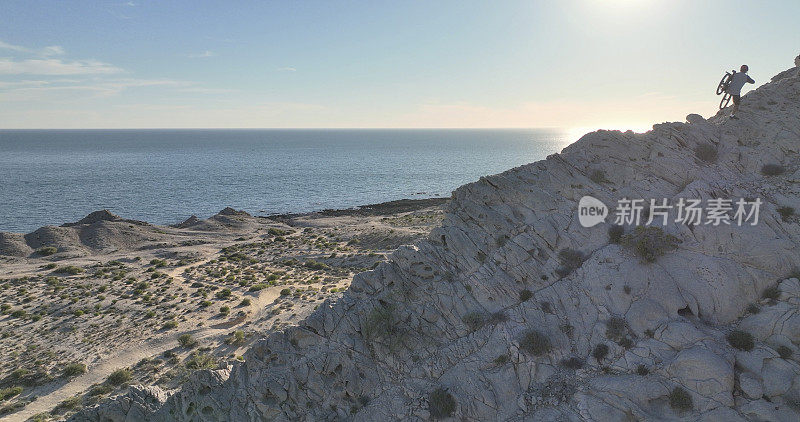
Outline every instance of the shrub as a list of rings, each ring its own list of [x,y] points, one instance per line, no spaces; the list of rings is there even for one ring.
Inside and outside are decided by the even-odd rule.
[[[215,357],[208,353],[194,351],[191,355],[187,360],[185,364],[186,368],[191,369],[214,369],[217,367],[217,363]]]
[[[520,348],[524,351],[535,356],[540,356],[550,351],[552,347],[550,339],[544,334],[536,330],[530,330],[524,334],[520,342]]]
[[[239,345],[243,343],[245,339],[245,335],[243,331],[241,330],[236,330],[225,341],[226,344],[233,345]]]
[[[625,231],[624,226],[620,225],[611,225],[608,230],[609,242],[613,244],[619,244],[621,241]]]
[[[609,351],[609,346],[604,343],[598,343],[594,348],[592,354],[593,357],[599,362],[607,356]]]
[[[268,287],[268,285],[264,283],[259,283],[250,287],[249,291],[254,292],[262,290]]]
[[[533,295],[533,294],[530,290],[526,289],[525,289],[520,292],[519,297],[520,302],[524,302],[530,299]]]
[[[586,258],[583,252],[567,248],[560,251],[558,255],[558,259],[562,266],[555,270],[560,277],[565,277],[581,266]]]
[[[220,309],[220,314],[224,315],[228,315],[230,312],[230,307],[228,306],[222,306]]]
[[[381,306],[377,307],[370,313],[365,322],[363,328],[363,333],[368,340],[380,338],[390,341],[393,346],[399,339],[400,331],[396,319],[393,306],[390,305],[385,307]]]
[[[108,376],[107,381],[110,385],[118,386],[124,384],[130,381],[132,377],[132,372],[128,369],[117,369]]]
[[[289,288],[285,288],[281,290],[280,293],[281,296],[286,296],[291,294],[291,290]]]
[[[494,359],[494,363],[498,365],[502,365],[508,362],[510,359],[508,354],[503,354]]]
[[[84,269],[79,267],[70,265],[71,266],[66,266],[57,268],[54,272],[61,273],[72,275],[76,275],[81,273],[84,272]]]
[[[687,411],[693,409],[693,403],[691,395],[687,391],[681,387],[675,387],[669,395],[669,402],[671,407],[676,410],[681,411]]]
[[[676,249],[680,241],[677,237],[666,233],[659,227],[653,226],[637,226],[633,233],[622,236],[622,242],[625,246],[634,250],[635,254],[645,262],[651,263],[656,261],[658,257],[663,255],[668,251]]]
[[[199,305],[204,308],[212,305],[213,304],[211,301],[207,300],[204,300],[200,302]]]
[[[777,350],[776,350],[780,357],[784,359],[788,359],[793,353],[792,349],[784,345],[780,345],[782,346],[778,346]]]
[[[244,298],[240,303],[239,307],[240,306],[247,306],[251,305],[251,300],[248,298]]]
[[[600,184],[604,183],[609,182],[604,171],[599,169],[597,169],[592,171],[589,175],[589,179],[595,183]]]
[[[783,206],[778,208],[777,207],[777,211],[781,216],[781,217],[784,222],[788,221],[790,217],[792,217],[795,213],[795,212],[794,208],[787,206]]]
[[[23,389],[22,387],[17,386],[15,387],[10,387],[2,389],[0,389],[0,401],[13,397],[22,393]]]
[[[737,349],[745,351],[751,351],[754,347],[754,340],[751,334],[741,330],[734,330],[725,337],[731,346]]]
[[[162,327],[162,329],[167,330],[177,328],[179,322],[172,320],[169,321],[165,322]]]
[[[576,357],[573,357],[569,358],[562,361],[562,365],[567,368],[576,370],[581,368],[583,365],[583,361],[580,359]]]
[[[758,314],[760,311],[761,310],[759,306],[755,304],[749,304],[746,309],[747,311],[748,312],[752,314]]]
[[[649,370],[645,365],[641,364],[639,366],[638,364],[636,371],[638,375],[643,376],[647,375],[649,374]]]
[[[70,377],[80,375],[86,372],[86,365],[82,363],[77,362],[71,363],[66,366],[63,371],[64,376]]]
[[[718,152],[717,148],[715,146],[708,144],[699,144],[694,151],[696,156],[703,161],[711,163],[715,162],[717,158]]]
[[[10,314],[12,317],[19,318],[21,319],[26,317],[27,316],[27,312],[25,310],[19,309],[11,312]]]
[[[462,317],[462,321],[469,327],[470,331],[475,331],[481,328],[485,324],[485,319],[484,315],[480,312],[476,311],[473,311],[466,314]]]
[[[772,286],[763,290],[762,294],[762,298],[765,299],[777,300],[780,296],[781,292],[778,286]]]
[[[429,412],[431,417],[435,419],[440,419],[450,417],[456,409],[456,402],[453,396],[443,388],[437,388],[430,393],[429,398]]]
[[[225,288],[218,292],[217,292],[215,296],[219,299],[226,299],[230,297],[232,293],[230,289],[226,288]]]
[[[36,250],[36,252],[40,255],[45,256],[49,256],[54,254],[58,252],[58,249],[55,247],[49,246],[47,247],[43,247]]]
[[[197,343],[197,341],[191,334],[187,333],[186,333],[184,334],[183,334],[178,337],[178,341],[181,347],[188,348],[194,347]]]
[[[774,176],[782,174],[785,172],[785,168],[779,164],[765,164],[761,169],[761,174],[768,176]]]
[[[77,395],[66,399],[60,402],[56,407],[57,409],[62,410],[71,410],[81,407],[82,400],[80,396]]]
[[[88,395],[92,397],[107,394],[114,390],[113,389],[113,388],[105,384],[102,384],[94,386],[89,390]]]
[[[606,323],[606,337],[616,341],[620,339],[624,336],[626,327],[626,323],[624,319],[619,317],[611,317]]]

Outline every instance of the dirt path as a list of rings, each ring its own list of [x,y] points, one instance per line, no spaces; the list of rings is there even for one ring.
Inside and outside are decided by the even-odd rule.
[[[50,411],[62,401],[88,390],[92,385],[103,382],[115,370],[132,366],[144,358],[160,354],[177,346],[177,337],[182,334],[189,333],[198,340],[229,333],[232,328],[240,326],[250,320],[259,318],[265,314],[265,308],[279,297],[280,287],[272,287],[262,291],[249,307],[252,311],[245,319],[230,327],[222,328],[206,327],[180,332],[171,332],[165,333],[159,337],[130,346],[104,358],[99,362],[87,368],[87,372],[75,378],[58,388],[36,399],[20,411],[6,416],[3,421],[24,421],[37,414]]]

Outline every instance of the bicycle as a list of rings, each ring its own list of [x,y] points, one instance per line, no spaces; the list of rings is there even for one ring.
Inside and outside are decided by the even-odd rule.
[[[723,96],[720,102],[719,109],[723,109],[727,107],[732,97],[727,91],[733,76],[736,72],[734,69],[730,72],[726,72],[722,78],[717,88],[716,93],[718,95],[723,95]]]

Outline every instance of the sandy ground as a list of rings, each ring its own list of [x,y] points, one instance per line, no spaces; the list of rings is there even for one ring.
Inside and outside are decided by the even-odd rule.
[[[0,233],[0,420],[60,420],[81,408],[122,392],[131,384],[153,384],[168,388],[178,387],[195,370],[214,367],[227,361],[240,360],[249,344],[274,330],[297,323],[325,300],[336,300],[347,287],[355,273],[372,268],[394,249],[426,235],[442,219],[441,199],[387,203],[350,210],[331,210],[319,213],[257,217],[227,209],[206,220],[192,218],[175,227],[160,226],[124,219],[105,212],[94,213],[79,222],[55,227],[45,227],[27,235]]]

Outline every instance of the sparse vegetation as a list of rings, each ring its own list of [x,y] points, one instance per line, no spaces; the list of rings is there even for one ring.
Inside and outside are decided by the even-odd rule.
[[[550,351],[552,347],[549,337],[537,330],[530,330],[524,334],[520,342],[520,349],[534,356],[540,356]]]
[[[525,290],[520,291],[519,298],[520,302],[524,302],[529,300],[533,295],[533,293],[529,290],[527,289],[523,289]]]
[[[14,387],[10,387],[2,389],[0,389],[0,401],[2,401],[18,395],[22,393],[23,389],[22,387],[16,386]]]
[[[641,364],[637,366],[637,371],[636,369],[637,374],[641,376],[645,376],[649,374],[649,370],[646,365]]]
[[[622,237],[622,244],[631,249],[645,262],[650,263],[655,262],[657,258],[672,250],[676,249],[680,241],[677,237],[664,232],[660,227],[654,226],[637,226],[633,232]]]
[[[243,344],[245,339],[245,335],[243,331],[241,330],[235,330],[227,339],[226,337],[225,343],[231,345],[239,345]]]
[[[795,214],[795,211],[793,207],[787,206],[782,206],[776,209],[779,214],[784,222],[788,222],[791,217]]]
[[[745,351],[751,351],[754,347],[754,339],[751,334],[741,330],[734,330],[725,337],[731,346],[737,349]]]
[[[456,407],[456,402],[453,396],[443,388],[437,388],[430,393],[428,403],[429,401],[429,413],[432,418],[436,419],[440,419],[452,416]]]
[[[186,368],[191,369],[215,369],[217,366],[217,362],[215,357],[211,354],[204,352],[194,351],[187,360],[185,364]]]
[[[609,182],[604,171],[599,169],[594,169],[589,175],[589,179],[593,182],[599,184],[601,184]]]
[[[776,350],[780,357],[784,359],[787,359],[791,357],[793,353],[792,349],[787,346],[783,345],[779,345]]]

